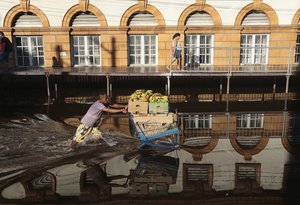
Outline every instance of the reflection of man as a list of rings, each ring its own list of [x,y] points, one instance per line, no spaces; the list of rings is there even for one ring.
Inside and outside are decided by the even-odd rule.
[[[100,121],[102,115],[102,111],[108,112],[111,113],[126,113],[126,106],[124,105],[115,104],[111,105],[108,104],[108,98],[106,94],[104,93],[100,93],[99,98],[96,102],[93,103],[87,112],[81,120],[81,124],[77,127],[76,133],[70,145],[70,146],[74,146],[79,143],[80,144],[84,144],[88,142],[89,141],[97,142],[101,137],[101,132],[97,129],[98,123],[96,123]]]
[[[2,31],[0,31],[0,62],[4,64],[9,67],[10,67],[8,63],[9,56],[9,52],[11,52],[12,48],[12,46],[8,38],[7,39]]]

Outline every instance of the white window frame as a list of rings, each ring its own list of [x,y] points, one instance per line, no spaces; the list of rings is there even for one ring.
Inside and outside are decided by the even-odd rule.
[[[44,67],[45,63],[44,52],[44,46],[43,37],[41,36],[16,36],[14,37],[15,45],[15,57],[16,63],[18,67]],[[23,61],[23,65],[19,65],[18,58],[19,58],[22,57]],[[29,65],[24,65],[24,58],[28,58]],[[17,45],[17,38],[21,38],[20,39],[22,45],[20,46]],[[32,46],[32,39],[35,39],[37,43],[36,46]],[[24,55],[24,51],[26,47],[28,50],[28,56]],[[33,58],[37,58],[37,65],[34,65],[33,62]],[[23,39],[26,39],[27,43],[27,45],[25,46],[23,46]],[[39,45],[38,42],[38,38],[41,38],[42,45]],[[22,49],[22,53],[21,55],[22,56],[18,55],[18,50],[21,49]],[[33,56],[33,50],[34,48],[36,52],[36,56]],[[40,58],[43,58],[43,62],[41,65]],[[40,49],[37,48],[42,48]]]
[[[259,128],[263,128],[264,122],[264,114],[241,114],[237,115],[237,128],[244,129]],[[260,121],[260,125],[258,125],[259,119]],[[252,123],[254,120],[254,125],[252,125]]]
[[[185,129],[212,129],[212,115],[206,114],[197,114],[193,115],[189,115],[184,117],[184,123]]]
[[[243,65],[264,65],[268,64],[269,44],[269,34],[242,34],[241,36],[241,43],[240,60],[240,64]],[[256,43],[256,39],[260,37],[261,40],[264,35],[265,37],[266,35],[266,45],[262,45],[261,41],[257,45]],[[259,62],[255,62],[257,58],[255,57],[259,55]],[[252,38],[250,42],[248,43],[247,39],[251,37]],[[245,42],[242,42],[242,41],[243,36],[244,37],[246,38]],[[265,57],[263,54],[263,49],[265,49]],[[259,48],[259,52],[255,50]]]
[[[72,37],[72,59],[73,65],[74,67],[83,66],[101,66],[101,36],[97,35],[75,35],[73,36]],[[98,38],[99,43],[98,48],[99,46],[99,55],[95,55],[96,48],[95,48],[97,45],[93,43],[94,44],[88,45],[88,37],[91,37]],[[80,45],[80,41],[79,38],[81,38],[83,37],[84,39],[84,45]],[[80,47],[84,47],[84,54],[80,54]],[[93,53],[91,54],[89,54],[89,47],[91,47],[91,45],[93,49]],[[78,39],[78,45],[75,45],[74,42],[74,38],[78,38],[77,41]],[[99,57],[99,64],[95,64],[95,61],[96,57]],[[93,64],[90,64],[89,58],[92,57],[93,59]],[[75,53],[75,49],[77,49],[78,54],[76,56]],[[84,58],[83,62],[82,64],[80,58]],[[74,59],[78,58],[77,62],[79,63],[75,64],[76,60]]]
[[[214,35],[212,34],[187,34],[185,39],[186,53],[185,64],[191,64],[195,63],[198,65],[213,65],[214,54],[214,50],[213,46],[214,42]],[[191,58],[191,56],[189,56],[191,52],[194,56],[196,57],[192,59],[197,59],[196,62],[189,62]],[[204,55],[205,56],[204,63],[200,62],[200,57],[198,56],[202,56]],[[205,43],[203,44],[202,45],[200,41],[201,37],[204,37],[205,39]],[[210,62],[208,63],[206,59],[206,56],[210,56],[209,59]],[[192,38],[196,38],[196,43],[193,43],[193,42]],[[210,43],[207,43],[207,38],[210,37]],[[202,49],[204,49],[204,53],[200,51],[202,51]],[[205,51],[208,49],[209,51],[209,53]]]
[[[158,35],[154,34],[148,35],[137,35],[133,34],[128,36],[128,61],[130,66],[140,66],[138,65],[148,66],[157,65],[158,63]],[[154,36],[155,38],[155,51],[156,55],[151,53],[147,54],[145,54],[145,37],[148,36]],[[132,63],[131,61],[131,57],[133,57],[136,59],[133,61],[137,62],[137,58],[140,57],[140,63]],[[149,64],[145,64],[145,59],[146,55],[149,55]],[[151,62],[151,55],[155,55],[155,62]],[[132,44],[130,44],[130,38],[133,37],[134,37],[134,43]],[[140,37],[140,40],[141,44],[136,44],[137,38]],[[140,52],[139,54],[135,54],[138,52],[138,46],[140,46]],[[131,46],[134,47],[134,53],[130,48]],[[150,53],[152,49],[149,49]],[[150,46],[152,46],[151,43]]]
[[[300,33],[297,33],[296,47],[295,50],[295,62],[296,64],[300,64]]]

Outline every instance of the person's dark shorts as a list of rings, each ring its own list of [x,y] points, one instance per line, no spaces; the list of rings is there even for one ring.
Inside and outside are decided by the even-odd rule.
[[[181,56],[181,50],[177,50],[176,48],[174,55],[174,58],[177,59],[179,59]]]
[[[0,61],[2,61],[8,63],[9,55],[9,53],[8,52],[4,52],[0,54]]]

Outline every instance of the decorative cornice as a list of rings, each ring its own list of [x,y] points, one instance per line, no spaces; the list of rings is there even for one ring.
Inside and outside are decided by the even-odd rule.
[[[196,3],[197,5],[202,7],[205,6],[206,2],[206,0],[196,0]]]
[[[261,10],[262,6],[263,0],[253,0],[253,9],[256,10]]]
[[[30,9],[30,0],[20,0],[20,5],[22,9],[23,12],[28,12]]]
[[[140,8],[141,11],[143,11],[147,9],[148,4],[148,0],[138,0],[138,4]]]
[[[79,2],[78,3],[81,11],[84,12],[88,11],[89,4],[89,0],[78,0]]]
[[[138,3],[136,4],[138,4],[141,11],[145,11],[147,8],[148,4],[148,0],[138,0]]]

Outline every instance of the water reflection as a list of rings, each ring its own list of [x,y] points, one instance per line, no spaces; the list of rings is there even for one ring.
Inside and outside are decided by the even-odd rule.
[[[137,140],[125,137],[130,135],[129,122],[127,116],[106,116],[102,124],[102,129],[116,130],[120,132],[112,136],[119,140],[119,146],[113,148],[103,145],[96,147],[86,147],[73,151],[68,150],[67,143],[75,128],[65,125],[56,116],[55,120],[45,115],[15,115],[1,119],[1,176],[0,180],[1,202],[50,202],[55,203],[62,200],[87,202],[94,201],[105,203],[113,199],[134,199],[138,198],[149,199],[160,197],[171,200],[170,196],[175,196],[180,200],[196,200],[209,204],[207,200],[220,198],[224,201],[231,199],[247,200],[241,197],[259,196],[261,201],[277,204],[286,196],[298,199],[300,176],[299,149],[300,145],[299,134],[299,113],[297,109],[290,111],[276,109],[279,107],[283,108],[282,103],[275,109],[262,104],[250,102],[255,109],[248,109],[246,102],[235,107],[233,101],[230,105],[231,112],[214,112],[215,106],[203,112],[195,111],[191,106],[176,106],[179,110],[178,116],[180,127],[180,148],[165,154],[147,149],[134,152],[138,144]],[[75,105],[73,115],[80,115],[76,106],[81,106],[84,111],[86,105]],[[58,107],[51,107],[50,111],[57,113]],[[255,204],[258,199],[250,198],[251,203]],[[196,106],[206,106],[202,104],[194,104]]]

